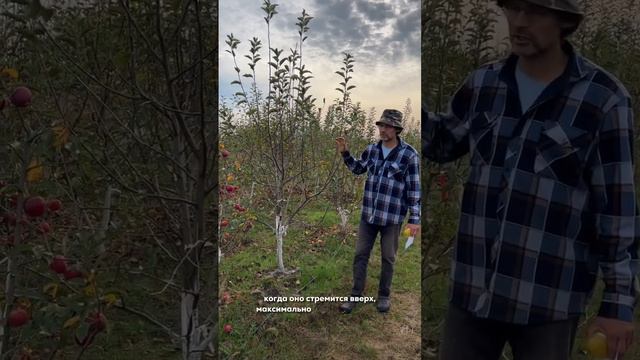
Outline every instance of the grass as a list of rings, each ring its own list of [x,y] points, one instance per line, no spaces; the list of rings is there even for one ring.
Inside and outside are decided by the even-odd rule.
[[[337,310],[339,302],[309,303],[264,303],[264,296],[348,296],[352,283],[352,264],[359,213],[352,214],[349,229],[346,234],[340,232],[336,211],[318,206],[301,213],[300,224],[315,224],[291,227],[285,239],[284,259],[286,267],[299,269],[294,275],[275,277],[269,274],[275,267],[275,239],[269,230],[257,226],[245,235],[253,239],[246,247],[224,259],[220,265],[220,287],[231,294],[231,303],[220,306],[220,327],[227,323],[233,326],[231,334],[221,333],[220,346],[221,358],[232,359],[366,359],[387,358],[391,354],[405,358],[419,357],[420,339],[420,249],[417,244],[406,253],[398,252],[392,288],[392,311],[384,315],[377,312],[374,304],[359,305],[350,315],[340,314]],[[376,296],[380,270],[380,248],[377,240],[369,262],[366,296]],[[311,307],[311,313],[256,313],[255,308],[260,306],[287,307]]]

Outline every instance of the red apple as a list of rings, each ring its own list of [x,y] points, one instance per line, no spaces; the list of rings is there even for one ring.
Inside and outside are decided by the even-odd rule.
[[[244,232],[246,232],[252,229],[253,225],[251,222],[245,222],[243,227],[242,230]]]
[[[235,191],[235,186],[230,185],[226,185],[225,189],[226,189],[227,192],[231,193]]]
[[[67,270],[67,264],[68,260],[63,256],[62,255],[59,255],[55,256],[50,264],[50,269],[55,272],[59,274],[63,274],[68,271]]]
[[[27,313],[24,309],[20,308],[18,308],[11,311],[7,319],[7,324],[11,327],[19,327],[27,323],[29,319],[29,317]]]
[[[51,231],[51,227],[48,222],[43,222],[39,224],[38,229],[37,229],[39,233],[45,234],[49,233]]]
[[[83,275],[81,271],[73,269],[67,269],[64,273],[64,279],[66,280],[70,280],[83,277]]]
[[[24,209],[26,214],[32,217],[38,217],[43,215],[45,211],[45,201],[42,197],[38,196],[32,196],[27,199],[24,204]]]
[[[31,104],[32,94],[29,88],[21,86],[14,89],[14,91],[10,97],[11,103],[17,107],[25,107]]]
[[[90,329],[94,329],[98,331],[103,331],[106,327],[107,320],[103,313],[99,312],[91,312],[85,320],[85,322],[89,323]]]
[[[55,212],[59,211],[61,209],[62,205],[61,201],[57,199],[51,199],[47,204],[47,206],[50,211]]]
[[[225,227],[229,225],[229,221],[227,219],[223,219],[220,223],[220,227]]]
[[[437,180],[438,184],[441,188],[447,185],[448,179],[447,175],[443,173],[442,173],[438,175]]]
[[[223,158],[227,158],[230,154],[230,152],[228,150],[224,149],[221,152],[221,153],[223,157]]]
[[[225,324],[223,328],[223,331],[228,334],[230,334],[232,332],[233,328],[231,324]]]
[[[224,292],[222,296],[222,303],[224,304],[228,304],[230,302],[231,298],[229,293],[228,292]]]

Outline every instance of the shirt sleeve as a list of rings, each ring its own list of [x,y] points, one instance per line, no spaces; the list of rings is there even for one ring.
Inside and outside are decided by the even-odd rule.
[[[453,96],[449,104],[449,108],[447,113],[436,113],[428,112],[427,106],[425,101],[423,101],[421,112],[422,153],[424,157],[438,163],[444,163],[456,160],[468,153],[469,149],[468,133],[469,129],[468,122],[468,113],[471,106],[473,95],[473,78],[474,74],[471,74]]]
[[[369,159],[370,149],[368,146],[363,152],[359,160],[355,159],[349,152],[350,151],[345,151],[342,155],[344,162],[349,170],[353,173],[357,175],[364,174],[367,170],[367,164]]]
[[[411,157],[409,165],[407,169],[406,183],[407,191],[407,199],[409,211],[409,216],[408,223],[417,225],[421,223],[420,213],[421,215],[421,198],[420,179],[419,156],[417,155]]]
[[[595,151],[589,168],[592,204],[596,219],[597,240],[593,248],[598,257],[605,287],[599,311],[599,316],[632,322],[634,318],[634,310],[639,292],[638,279],[639,266],[638,255],[640,224],[636,199],[634,180],[633,147],[633,112],[629,98],[625,98],[607,112],[602,126],[596,138]]]

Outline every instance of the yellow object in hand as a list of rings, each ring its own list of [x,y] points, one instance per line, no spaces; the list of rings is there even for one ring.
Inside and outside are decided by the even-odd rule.
[[[407,237],[411,235],[411,230],[409,228],[405,228],[403,232],[402,231],[403,236],[406,236]]]
[[[595,332],[592,336],[588,338],[585,345],[585,349],[593,359],[606,359],[608,355],[607,352],[607,342],[606,335],[601,332]]]

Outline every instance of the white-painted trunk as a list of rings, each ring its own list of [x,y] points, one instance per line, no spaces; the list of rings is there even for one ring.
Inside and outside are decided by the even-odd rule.
[[[337,211],[340,217],[340,224],[342,231],[346,231],[348,223],[349,217],[349,210],[338,205],[337,210]]]
[[[181,296],[181,334],[182,344],[183,360],[200,360],[201,353],[193,351],[197,344],[198,333],[197,326],[198,319],[197,316],[197,309],[193,309],[194,299],[194,295],[189,293],[184,292]]]
[[[276,228],[277,250],[277,258],[278,270],[283,273],[285,270],[283,259],[283,241],[286,234],[287,226],[283,223],[281,215],[276,215]]]

